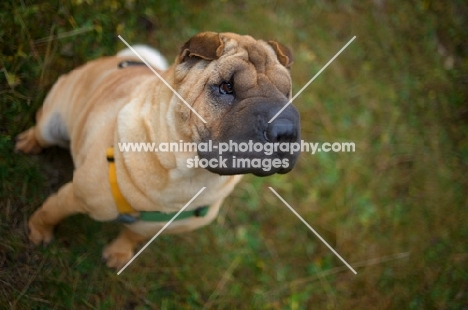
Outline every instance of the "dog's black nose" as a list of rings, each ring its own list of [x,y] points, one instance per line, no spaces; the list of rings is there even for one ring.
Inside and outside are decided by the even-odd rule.
[[[268,128],[265,132],[265,137],[268,142],[287,142],[287,143],[296,141],[298,136],[298,127],[291,120],[283,118],[275,119],[272,123],[268,124]]]

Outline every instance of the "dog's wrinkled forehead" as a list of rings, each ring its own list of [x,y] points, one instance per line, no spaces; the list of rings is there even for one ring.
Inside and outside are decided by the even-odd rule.
[[[231,33],[223,33],[219,35],[224,44],[221,57],[226,58],[224,57],[234,56],[239,58],[254,65],[257,71],[258,72],[262,73],[266,70],[267,66],[275,65],[286,66],[286,64],[281,64],[280,59],[281,55],[278,55],[277,52],[272,44],[279,44],[270,40],[268,43],[264,41],[255,39],[250,36],[243,36]]]
[[[235,55],[240,57],[247,61],[259,66],[266,61],[270,60],[276,62],[289,69],[293,61],[292,53],[288,48],[275,41],[268,41],[256,40],[249,36],[241,35],[230,33],[203,32],[194,36],[182,46],[178,61],[182,63],[189,59],[201,59],[211,61],[216,60],[222,57]]]
[[[235,76],[235,84],[237,88],[242,88],[243,90],[254,89],[261,92],[263,90],[272,92],[271,86],[274,85],[280,92],[284,94],[288,93],[291,84],[291,80],[289,70],[285,65],[280,62],[279,56],[271,44],[260,40],[256,40],[249,36],[242,36],[234,34],[220,34],[224,44],[224,48],[219,60],[218,64],[215,70],[221,80],[230,81],[232,76]]]
[[[291,85],[291,79],[289,69],[293,61],[292,55],[289,49],[276,41],[267,41],[257,40],[252,37],[230,33],[202,32],[189,39],[182,47],[177,60],[176,79],[181,82],[190,72],[194,81],[205,80],[201,85],[214,85],[224,83],[232,83],[237,100],[249,97],[282,96],[289,96]]]

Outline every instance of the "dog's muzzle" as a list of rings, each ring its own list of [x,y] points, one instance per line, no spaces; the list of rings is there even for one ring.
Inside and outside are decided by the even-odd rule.
[[[199,156],[208,160],[215,158],[224,160],[223,165],[207,166],[206,170],[222,175],[246,174],[251,173],[258,176],[267,176],[276,173],[282,174],[291,171],[295,164],[299,155],[299,151],[292,151],[292,143],[300,143],[300,119],[299,114],[295,107],[290,105],[279,114],[272,122],[268,123],[286,103],[282,102],[274,102],[264,99],[260,101],[246,99],[238,104],[223,121],[218,136],[207,138],[212,140],[214,145],[237,144],[238,148],[231,148],[221,154],[216,148],[210,152],[204,151],[198,151]]]

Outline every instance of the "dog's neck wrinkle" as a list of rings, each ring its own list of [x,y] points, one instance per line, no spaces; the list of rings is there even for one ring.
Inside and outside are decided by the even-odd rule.
[[[165,158],[160,158],[159,153],[148,151],[134,151],[122,152],[117,149],[115,158],[119,185],[123,194],[129,201],[136,210],[143,210],[140,205],[152,206],[156,203],[149,193],[153,191],[158,191],[164,189],[169,180],[164,166],[163,162],[170,162],[170,158],[171,154],[165,154]],[[136,88],[134,99],[122,108],[118,115],[115,147],[120,143],[144,143],[149,144],[153,143],[157,146],[158,141],[157,137],[164,138],[165,132],[159,124],[151,119],[150,115],[159,115],[160,112],[159,105],[151,105],[152,94],[144,96],[138,95],[139,88]],[[150,81],[141,84],[142,89],[151,89]],[[133,206],[133,201],[143,202],[136,206]]]
[[[172,183],[173,179],[188,175],[196,177],[197,173],[186,167],[186,156],[195,156],[191,154],[175,154],[171,152],[121,152],[115,149],[116,153],[115,159],[117,168],[118,182],[122,192],[136,210],[142,211],[147,210],[161,210],[165,209],[158,196]],[[173,122],[175,117],[171,108],[167,108],[171,104],[155,104],[158,102],[172,100],[172,92],[163,84],[156,83],[150,84],[143,83],[142,87],[153,90],[145,96],[134,96],[134,100],[130,102],[120,111],[118,116],[116,136],[114,145],[117,146],[118,142],[148,143],[158,147],[161,142],[177,142],[181,140],[189,141],[178,133],[177,126],[178,122]]]

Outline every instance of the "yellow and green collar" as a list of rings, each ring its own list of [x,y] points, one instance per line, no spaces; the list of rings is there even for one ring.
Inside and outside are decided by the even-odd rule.
[[[109,181],[111,189],[119,214],[117,221],[129,224],[139,220],[157,222],[168,222],[178,213],[176,212],[167,213],[156,211],[136,211],[129,203],[123,195],[118,185],[116,170],[114,159],[114,149],[111,147],[107,149],[107,160],[109,164]],[[207,205],[193,210],[183,212],[175,219],[178,220],[186,219],[192,217],[204,217],[208,212],[209,208]],[[136,216],[133,214],[140,214]]]

